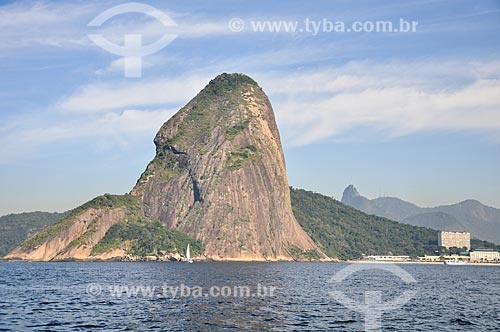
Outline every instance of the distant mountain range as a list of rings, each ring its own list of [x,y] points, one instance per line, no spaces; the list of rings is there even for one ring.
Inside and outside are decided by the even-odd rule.
[[[500,245],[500,209],[489,207],[475,200],[467,200],[451,205],[446,205],[429,208],[423,208],[411,203],[395,197],[381,197],[373,199],[369,199],[361,195],[353,185],[349,185],[344,191],[342,199],[343,203],[369,214],[380,216],[393,220],[412,225],[432,228],[441,230],[458,231],[467,231],[471,232],[472,237],[480,238]]]

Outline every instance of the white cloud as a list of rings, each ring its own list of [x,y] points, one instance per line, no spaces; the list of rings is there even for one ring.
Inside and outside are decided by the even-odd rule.
[[[475,62],[418,61],[414,62],[389,61],[384,63],[366,62],[353,62],[341,67],[269,77],[262,76],[263,85],[272,97],[278,120],[286,138],[299,145],[304,145],[328,139],[351,139],[349,132],[353,129],[365,127],[373,129],[381,134],[381,139],[392,138],[425,130],[450,131],[473,130],[500,136],[500,73],[498,62],[486,62],[482,64]]]
[[[0,137],[0,144],[2,148],[0,152],[0,164],[11,163],[21,159],[30,158],[32,153],[51,145],[73,140],[82,139],[90,143],[100,144],[105,141],[108,148],[119,146],[123,148],[136,141],[138,137],[145,137],[152,138],[161,125],[173,115],[178,110],[170,109],[149,110],[147,111],[141,110],[129,109],[119,113],[108,112],[103,114],[93,115],[89,118],[64,118],[45,124],[35,124],[31,123],[27,125],[22,121],[18,121],[18,125]]]
[[[473,131],[487,134],[498,140],[500,136],[500,65],[498,61],[477,62],[452,60],[444,61],[431,60],[407,61],[394,61],[378,62],[352,62],[341,66],[294,72],[263,72],[253,75],[271,98],[285,144],[305,145],[328,140],[342,141],[359,140],[353,133],[359,128],[366,128],[369,136],[360,139],[391,139],[404,135],[425,131]],[[113,145],[125,146],[137,137],[144,135],[152,137],[158,128],[180,107],[184,105],[202,89],[213,76],[207,71],[169,78],[146,79],[127,81],[115,84],[109,83],[87,84],[57,103],[56,111],[44,116],[50,123],[44,125],[37,121],[12,121],[17,124],[0,129],[1,162],[16,161],[15,155],[24,154],[26,145],[35,150],[59,142],[83,138],[90,141],[102,139]],[[144,111],[153,107],[172,107],[168,110]]]
[[[148,16],[130,18],[122,15],[113,20],[113,24],[105,24],[98,28],[89,28],[87,25],[95,16],[118,3],[110,1],[63,2],[29,1],[20,2],[0,6],[0,27],[2,31],[0,38],[0,49],[7,51],[43,46],[54,47],[94,47],[98,51],[103,51],[93,44],[87,37],[87,33],[98,31],[113,43],[122,44],[124,34],[141,33],[145,44],[155,41],[167,32],[179,34],[179,38],[200,38],[226,34],[230,33],[225,20],[211,20],[193,15],[178,14],[160,6],[158,8],[177,21],[178,26],[166,29],[163,25],[153,18]]]
[[[142,61],[141,68],[144,70],[150,68],[165,68],[179,66],[185,59],[166,52],[162,54],[155,54],[144,57],[142,57]],[[100,69],[95,72],[96,75],[119,74],[122,79],[124,76],[124,58],[120,57],[112,61],[104,68]],[[144,77],[146,74],[144,71],[143,73]],[[135,69],[134,67],[131,68]]]
[[[107,73],[120,72],[123,76],[123,74],[125,67],[125,62],[123,57],[114,60],[104,69],[97,70],[95,74],[100,75]],[[134,62],[132,64],[128,64],[128,68],[132,71],[141,70],[152,67],[153,66],[153,62],[149,60],[150,61],[146,61],[143,57],[141,64]]]
[[[155,133],[160,127],[166,121],[177,112],[177,109],[165,109],[163,110],[148,111],[136,110],[126,110],[120,114],[113,113],[111,112],[107,113],[94,124],[90,125],[91,132],[99,133],[102,132],[101,127],[106,127],[109,133],[114,133],[127,134],[148,132],[149,133]]]
[[[398,60],[379,62],[361,61],[348,63],[342,66],[325,68],[311,71],[256,73],[255,77],[271,97],[284,137],[299,145],[308,144],[328,139],[351,139],[348,131],[361,127],[369,127],[381,133],[382,139],[395,137],[425,130],[444,130],[448,131],[469,130],[492,132],[497,135],[500,128],[500,63],[496,61],[475,62],[454,60],[442,61],[419,60],[410,62]],[[61,100],[58,105],[62,110],[74,112],[105,112],[111,110],[166,104],[183,105],[197,93],[214,75],[202,74],[163,79],[134,81],[118,85],[98,83],[85,86],[72,95]]]
[[[0,26],[2,33],[0,36],[0,49],[5,50],[14,50],[34,46],[49,46],[53,47],[90,45],[89,41],[82,32],[82,22],[95,10],[91,4],[79,3],[52,3],[39,1],[37,2],[21,2],[0,6]]]
[[[56,5],[44,2],[21,2],[23,1],[5,5],[0,7],[0,27],[4,29],[4,28],[24,26],[28,28],[35,26],[51,25],[63,22],[70,22],[84,13],[87,13],[90,7],[85,5],[79,4],[78,5],[65,3],[59,3]],[[77,5],[79,10],[80,11],[73,11]]]
[[[200,76],[180,76],[182,77],[148,80],[142,79],[138,81],[128,81],[114,84],[104,83],[90,84],[83,87],[72,95],[59,101],[57,107],[65,111],[76,112],[100,112],[108,110],[121,109],[130,107],[155,105],[178,104],[186,102],[193,97],[205,86],[209,79],[208,77]]]

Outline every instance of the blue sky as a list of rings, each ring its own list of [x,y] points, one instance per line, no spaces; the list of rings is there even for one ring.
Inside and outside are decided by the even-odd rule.
[[[500,1],[221,1],[143,1],[165,12],[178,26],[169,31],[179,36],[158,53],[143,57],[142,78],[125,78],[123,72],[123,59],[96,46],[86,35],[98,32],[117,44],[123,44],[123,34],[141,33],[145,44],[154,42],[165,33],[165,28],[153,18],[140,14],[126,14],[113,18],[99,28],[87,27],[88,23],[103,11],[125,1],[3,1],[0,7],[0,215],[24,211],[63,211],[74,207],[100,194],[128,192],[155,153],[152,139],[162,123],[184,105],[212,78],[222,72],[243,72],[256,79],[269,96],[275,111],[283,142],[290,184],[340,198],[344,187],[352,182],[366,197],[397,196],[423,206],[446,204],[472,198],[500,208]],[[419,22],[415,33],[258,32],[252,31],[252,22],[257,20],[318,21],[343,21],[347,26],[355,21],[390,21],[396,24],[401,19]],[[246,24],[241,32],[231,32],[227,23],[236,16]]]

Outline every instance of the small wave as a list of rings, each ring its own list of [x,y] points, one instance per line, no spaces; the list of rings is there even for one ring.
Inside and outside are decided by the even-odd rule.
[[[455,318],[457,319],[452,319],[451,322],[454,323],[459,324],[457,325],[462,325],[466,326],[475,325],[473,322],[460,318]]]
[[[348,323],[357,323],[357,320],[349,319],[348,320],[338,321],[336,322],[339,323],[345,324]]]

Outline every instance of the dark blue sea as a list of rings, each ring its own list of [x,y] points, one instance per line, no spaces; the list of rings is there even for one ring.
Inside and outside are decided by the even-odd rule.
[[[380,270],[381,263],[376,265],[332,263],[148,263],[102,262],[26,263],[4,262],[0,264],[0,331],[263,331],[500,331],[500,266],[454,266],[406,264]]]

